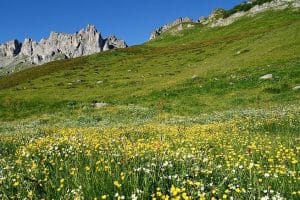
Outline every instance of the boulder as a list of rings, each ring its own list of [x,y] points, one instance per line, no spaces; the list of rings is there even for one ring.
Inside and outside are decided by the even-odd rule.
[[[192,79],[194,79],[198,78],[198,75],[194,75],[193,74]]]
[[[273,75],[271,74],[267,74],[262,76],[261,75],[260,80],[269,80],[273,78]]]
[[[97,102],[93,104],[94,108],[97,109],[98,109],[108,106],[108,104],[103,102]]]
[[[299,91],[300,89],[300,85],[296,86],[292,89],[295,91]]]

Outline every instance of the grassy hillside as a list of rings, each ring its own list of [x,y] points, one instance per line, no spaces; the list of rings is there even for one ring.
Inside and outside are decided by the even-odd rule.
[[[147,107],[155,105],[159,102],[163,102],[165,111],[178,114],[196,114],[200,112],[220,111],[233,108],[271,106],[295,102],[299,101],[299,93],[292,91],[293,87],[300,83],[299,59],[300,51],[299,29],[300,23],[299,11],[286,10],[276,12],[270,11],[259,15],[253,18],[245,18],[227,27],[213,28],[203,27],[197,24],[195,28],[184,31],[176,35],[166,34],[152,42],[126,49],[103,53],[67,61],[59,61],[26,70],[7,77],[0,80],[0,103],[2,119],[13,119],[41,113],[69,110],[68,105],[72,104],[71,108],[80,109],[84,106],[88,106],[94,101],[102,101],[115,105],[123,105],[134,104]],[[274,73],[275,79],[268,81],[260,81],[259,77],[267,73]],[[96,83],[103,80],[103,84]],[[198,77],[192,79],[193,75]]]
[[[64,61],[58,61],[24,70],[0,79],[0,199],[60,199],[115,199],[125,198],[130,199],[166,199],[170,197],[182,199],[226,199],[230,197],[237,199],[258,199],[265,197],[296,199],[300,197],[299,186],[300,157],[299,146],[300,120],[300,91],[292,89],[300,84],[300,11],[290,8],[282,11],[268,11],[252,17],[245,17],[229,26],[213,28],[196,24],[191,28],[175,33],[171,30],[155,40],[137,46]],[[109,106],[98,109],[93,108],[94,102],[106,102]],[[259,80],[264,74],[272,74],[273,78],[269,80]]]

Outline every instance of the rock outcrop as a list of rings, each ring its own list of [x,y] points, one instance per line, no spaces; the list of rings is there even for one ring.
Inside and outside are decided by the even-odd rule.
[[[149,39],[150,40],[152,40],[156,38],[162,34],[163,33],[183,23],[186,23],[193,22],[193,20],[187,17],[182,18],[181,16],[180,18],[179,18],[172,22],[161,27],[160,27],[154,31],[152,33]],[[179,27],[179,29],[182,29],[182,27]]]
[[[233,14],[227,17],[224,12],[223,15],[219,11],[219,14],[217,18],[215,18],[216,14],[214,10],[211,15],[207,18],[205,19],[199,20],[199,23],[204,24],[202,25],[210,24],[211,27],[226,26],[231,24],[240,19],[241,17],[246,16],[253,16],[259,13],[264,12],[268,10],[281,10],[290,7],[300,8],[300,1],[298,0],[272,0],[274,1],[267,2],[260,5],[256,5],[254,6],[250,9],[246,11],[240,11]],[[253,0],[245,3],[246,4],[250,4],[256,1],[257,0]]]
[[[104,40],[103,43],[104,43],[103,48],[102,50],[105,51],[116,48],[126,48],[127,46],[127,45],[123,40],[119,40],[117,37],[113,36],[110,36]]]
[[[272,9],[277,10],[281,10],[289,7],[300,8],[300,0],[271,0],[264,3],[258,2],[258,0],[250,0],[244,3],[249,9],[246,11],[242,11],[234,12],[233,14],[221,8],[215,9],[212,12],[208,17],[201,17],[194,23],[198,23],[203,25],[207,25],[211,27],[226,26],[231,24],[239,19],[244,16],[252,16],[259,13]],[[155,30],[151,35],[149,40],[153,40],[159,36],[163,33],[177,26],[178,31],[183,29],[182,23],[187,23],[194,22],[190,18],[186,17],[184,18],[180,18],[171,23],[165,25]],[[187,28],[192,27],[188,25]]]
[[[48,39],[43,39],[39,42],[33,41],[32,39],[28,38],[22,43],[16,40],[10,41],[4,44],[0,44],[0,68],[6,68],[7,72],[13,71],[6,67],[21,64],[24,65],[38,65],[46,63],[55,60],[73,58],[113,49],[118,48],[126,48],[127,44],[122,40],[120,40],[114,36],[111,36],[107,38],[103,38],[93,25],[89,25],[84,29],[80,30],[80,31],[73,34],[60,33],[52,31]]]
[[[0,57],[11,57],[15,56],[20,52],[21,48],[21,45],[17,40],[13,40],[8,42],[4,44],[1,44],[0,47]]]

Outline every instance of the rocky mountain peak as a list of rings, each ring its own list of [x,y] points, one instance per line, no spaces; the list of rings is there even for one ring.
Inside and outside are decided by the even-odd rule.
[[[54,60],[72,58],[109,50],[117,48],[126,48],[127,44],[123,41],[114,36],[110,36],[106,38],[102,38],[101,33],[97,31],[96,27],[93,25],[87,25],[87,27],[73,34],[55,32],[51,32],[49,38],[43,39],[39,42],[34,41],[30,38],[26,38],[23,43],[22,43],[17,40],[10,41],[6,43],[0,45],[0,70],[6,69],[8,73],[13,70],[8,69],[13,66],[20,65],[38,65],[46,63]]]
[[[94,33],[98,32],[95,26],[90,24],[88,24],[86,28],[85,27],[86,32],[94,32]]]

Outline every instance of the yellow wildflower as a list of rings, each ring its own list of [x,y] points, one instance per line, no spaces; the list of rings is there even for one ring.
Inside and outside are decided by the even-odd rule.
[[[121,186],[121,185],[118,181],[114,181],[113,183],[115,187],[116,186],[118,188],[122,187]]]

